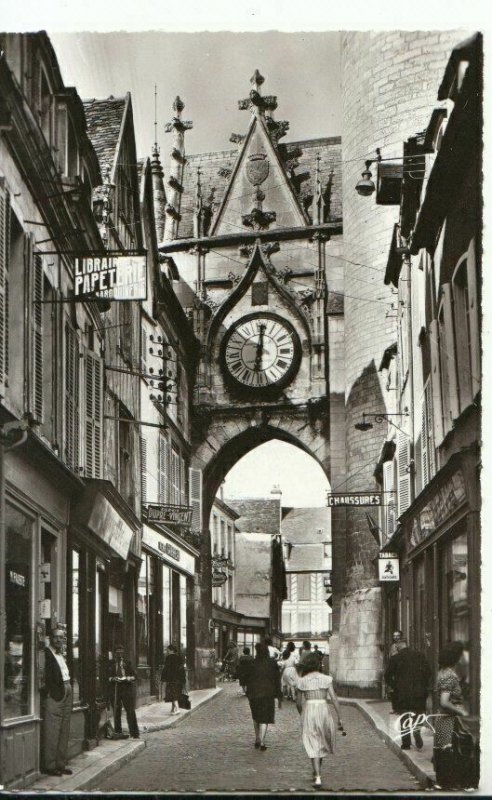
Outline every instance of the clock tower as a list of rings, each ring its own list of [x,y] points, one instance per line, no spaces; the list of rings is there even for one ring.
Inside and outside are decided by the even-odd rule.
[[[190,156],[184,153],[184,123],[181,119],[183,102],[175,103],[176,115],[166,129],[174,133],[167,228],[159,252],[202,347],[194,390],[192,474],[196,477],[194,526],[200,529],[202,539],[199,580],[195,586],[196,608],[195,633],[197,650],[196,685],[209,685],[213,679],[212,666],[206,659],[213,645],[208,623],[211,617],[211,566],[209,518],[214,496],[227,473],[242,456],[261,443],[277,438],[305,450],[321,465],[333,487],[345,479],[343,288],[340,139],[335,137],[282,144],[290,123],[276,120],[277,97],[262,93],[264,78],[257,70],[252,77],[250,94],[238,105],[251,116],[245,133],[231,135],[232,149]],[[333,551],[333,618],[336,625],[344,574],[343,509],[332,510]]]

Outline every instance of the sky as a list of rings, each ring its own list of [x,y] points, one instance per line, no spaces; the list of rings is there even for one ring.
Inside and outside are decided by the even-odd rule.
[[[154,92],[157,84],[157,131],[164,164],[171,147],[171,134],[164,134],[164,125],[171,119],[173,99],[179,94],[185,104],[184,119],[193,120],[193,129],[186,133],[186,151],[191,153],[234,148],[229,141],[230,133],[245,133],[251,116],[248,111],[239,111],[237,101],[249,95],[251,74],[258,68],[265,78],[262,93],[278,95],[276,118],[290,121],[290,130],[285,139],[293,140],[340,134],[339,37],[338,32],[316,33],[283,33],[274,31],[260,33],[208,32],[192,33],[136,32],[63,34],[48,31],[57,55],[65,84],[75,86],[82,98],[120,96],[131,91],[139,158],[149,154],[154,140],[155,99]]]
[[[317,507],[326,506],[326,493],[329,488],[329,483],[320,465],[309,455],[295,446],[281,441],[273,440],[257,447],[241,459],[228,473],[224,486],[224,497],[229,499],[243,497],[268,497],[274,485],[282,489],[282,505],[296,507]]]

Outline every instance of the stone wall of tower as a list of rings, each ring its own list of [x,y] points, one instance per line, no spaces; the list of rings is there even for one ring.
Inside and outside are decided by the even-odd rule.
[[[342,38],[342,132],[345,294],[346,424],[347,491],[375,489],[374,468],[386,435],[386,425],[378,425],[364,433],[353,428],[365,412],[380,413],[391,409],[394,401],[385,388],[379,368],[384,350],[396,340],[396,320],[390,306],[394,298],[383,282],[393,225],[398,219],[398,206],[377,206],[375,196],[361,197],[354,191],[366,160],[375,156],[376,148],[380,147],[383,158],[402,155],[402,141],[427,127],[432,109],[438,105],[437,91],[452,48],[468,34],[462,31],[430,32],[387,31],[383,32],[346,32]],[[347,510],[345,596],[342,602],[339,635],[333,639],[333,660],[339,685],[345,684],[346,694],[377,688],[382,666],[380,597],[375,562],[378,547],[369,530],[364,511]],[[377,169],[373,164],[373,177],[376,181]]]

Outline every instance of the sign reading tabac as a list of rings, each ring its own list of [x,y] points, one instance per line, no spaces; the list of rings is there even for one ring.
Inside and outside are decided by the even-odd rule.
[[[158,504],[160,505],[147,505],[146,512],[147,521],[166,524],[174,524],[186,526],[190,526],[192,519],[192,508],[188,506],[166,504],[166,505]]]
[[[365,492],[361,493],[327,493],[327,503],[328,507],[353,506],[382,506],[381,494]]]
[[[147,296],[147,272],[146,255],[120,255],[114,256],[83,258],[76,259],[75,268],[74,297],[81,300],[91,297],[102,298],[118,301],[129,300],[145,300]]]
[[[380,582],[398,582],[400,579],[399,558],[394,553],[380,553],[378,559],[378,578]]]

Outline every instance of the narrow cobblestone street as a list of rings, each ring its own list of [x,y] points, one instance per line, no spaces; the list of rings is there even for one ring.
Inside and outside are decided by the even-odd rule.
[[[238,684],[226,684],[221,694],[177,728],[148,735],[146,749],[136,758],[96,787],[92,791],[196,792],[213,790],[234,792],[263,791],[311,791],[311,777],[310,764],[301,744],[298,713],[293,703],[285,702],[281,710],[276,712],[276,724],[270,727],[267,736],[268,751],[260,752],[253,748],[254,735],[247,698],[238,696]],[[323,763],[323,789],[327,791],[415,791],[419,788],[414,778],[396,756],[390,751],[358,710],[350,706],[344,706],[343,713],[347,737],[338,736],[336,754]]]

